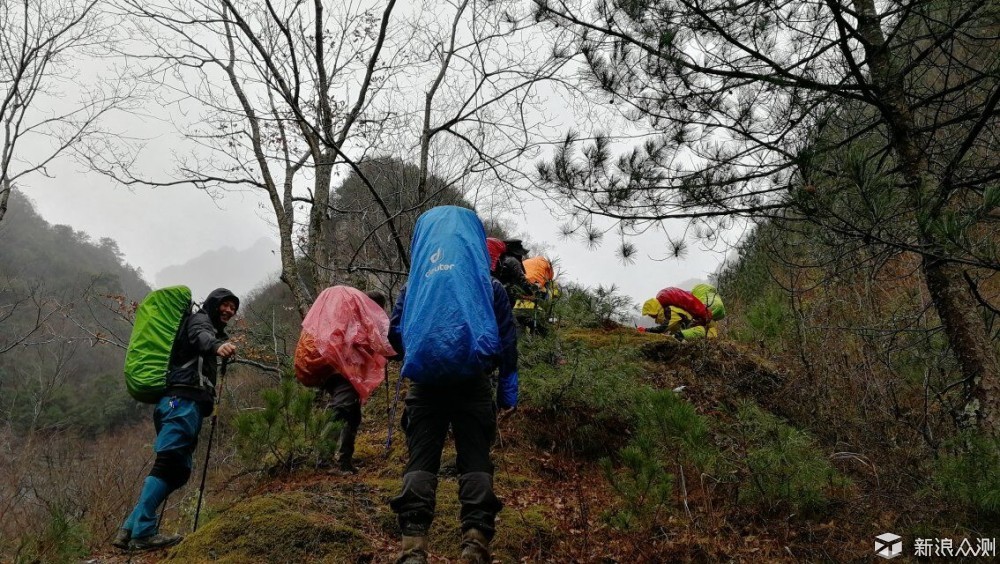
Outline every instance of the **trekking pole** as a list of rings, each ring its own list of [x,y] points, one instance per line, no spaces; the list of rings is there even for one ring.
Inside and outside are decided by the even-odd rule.
[[[392,403],[390,389],[388,364],[388,360],[384,369],[385,380],[386,404],[387,430],[387,436],[391,434],[392,420]],[[388,442],[387,445],[385,456],[388,457]]]
[[[159,530],[162,524],[169,497],[169,492],[164,499],[162,503],[159,517],[157,521],[157,530]]]
[[[216,399],[211,418],[211,426],[209,438],[206,450],[206,455],[199,490],[199,494],[192,532],[196,532],[198,525],[205,487],[210,457],[211,448],[213,443],[215,429],[218,416],[218,407],[221,401],[221,394],[222,378],[226,375],[228,363],[228,359],[223,359],[219,384],[216,390]]]

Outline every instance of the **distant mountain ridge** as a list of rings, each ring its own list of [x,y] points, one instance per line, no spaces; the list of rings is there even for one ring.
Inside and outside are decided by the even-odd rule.
[[[123,293],[133,299],[141,299],[150,289],[141,272],[127,263],[115,240],[105,237],[93,242],[88,234],[66,225],[51,225],[39,214],[30,200],[20,192],[14,191],[10,200],[9,211],[0,224],[0,275],[8,280],[20,280],[29,284],[42,283],[47,293],[73,293],[88,286],[106,293]]]
[[[240,297],[246,297],[249,292],[259,286],[280,269],[279,244],[267,238],[260,238],[249,247],[239,250],[231,246],[209,250],[181,264],[168,267],[157,272],[154,278],[156,288],[179,284],[188,285],[192,290],[195,300],[199,301],[215,288],[226,287]]]
[[[124,348],[131,332],[129,303],[143,298],[150,290],[140,271],[126,263],[116,241],[106,237],[93,241],[89,235],[65,225],[52,225],[39,215],[28,198],[15,190],[10,200],[10,208],[0,225],[0,399],[0,421],[7,422],[14,431],[67,429],[92,436],[137,420],[148,410],[127,396],[122,376]]]

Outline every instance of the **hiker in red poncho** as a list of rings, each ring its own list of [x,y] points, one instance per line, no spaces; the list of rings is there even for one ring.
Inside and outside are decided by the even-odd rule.
[[[382,294],[375,292],[365,294],[356,289],[345,286],[336,286],[323,291],[311,308],[303,322],[302,331],[295,355],[296,378],[306,386],[319,388],[327,408],[333,410],[333,419],[343,422],[335,464],[336,471],[346,474],[356,472],[353,457],[357,433],[362,419],[362,407],[372,391],[383,381],[386,359],[395,354],[387,339],[389,321],[384,309],[386,301]]]

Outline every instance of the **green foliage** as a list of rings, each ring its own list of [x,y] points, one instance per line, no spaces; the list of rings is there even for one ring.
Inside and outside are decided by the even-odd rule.
[[[8,418],[17,428],[55,430],[72,429],[84,436],[91,437],[143,418],[149,411],[149,407],[135,401],[126,393],[119,373],[90,375],[93,381],[79,389],[72,385],[53,385],[44,379],[25,379],[17,386],[11,386],[4,402]],[[30,371],[26,370],[30,365],[13,373],[22,376]]]
[[[560,343],[554,338],[537,338],[532,341],[534,346],[525,348],[520,365],[522,377],[522,394],[529,405],[552,411],[581,410],[614,418],[632,418],[634,404],[640,391],[635,385],[641,370],[635,350],[624,349],[612,351],[591,349],[578,342]]]
[[[290,471],[298,467],[309,464],[317,466],[327,462],[337,445],[340,423],[332,420],[332,413],[317,407],[315,401],[316,393],[301,386],[292,378],[286,376],[277,388],[263,390],[261,394],[264,404],[261,409],[240,414],[236,419],[236,443],[239,456],[251,467],[273,471]]]
[[[622,294],[616,286],[605,287],[601,286],[592,289],[571,283],[561,286],[561,297],[554,303],[553,314],[562,326],[592,328],[606,327],[624,323],[630,323],[633,305],[632,299]]]
[[[949,451],[938,459],[935,466],[933,478],[934,482],[947,500],[983,517],[996,518],[1000,517],[1000,439],[992,437],[969,433],[958,437],[949,445]]]
[[[621,468],[615,469],[610,460],[606,458],[601,460],[601,465],[606,478],[613,489],[622,501],[623,506],[615,510],[608,515],[609,522],[614,526],[625,529],[647,528],[653,525],[669,502],[673,491],[674,481],[673,475],[665,471],[658,447],[650,437],[640,436],[618,452]]]
[[[42,562],[57,564],[78,562],[89,553],[88,547],[89,533],[81,522],[60,509],[56,507],[50,509],[49,520],[44,530],[36,536],[26,536],[21,539],[21,545],[14,558],[14,563],[23,564]]]
[[[532,427],[531,431],[541,445],[548,447],[552,444],[586,455],[607,455],[609,445],[613,445],[623,431],[634,425],[634,406],[642,390],[637,384],[641,370],[635,350],[627,347],[610,347],[606,349],[592,349],[577,341],[562,344],[556,335],[521,340],[519,370],[520,368],[522,405],[526,408],[539,410],[547,417],[552,419],[552,424]]]
[[[676,479],[669,469],[691,465],[703,474],[716,466],[721,457],[712,440],[707,419],[697,413],[693,405],[669,390],[647,390],[637,405],[637,428],[634,437],[627,446],[618,452],[621,468],[615,471],[609,459],[601,460],[605,476],[624,505],[609,515],[612,525],[627,529],[654,526],[669,502]]]
[[[5,215],[0,233],[0,275],[23,280],[44,280],[47,290],[54,294],[78,291],[92,284],[97,290],[109,293],[120,293],[140,297],[150,290],[139,271],[125,263],[117,242],[107,237],[95,242],[87,234],[64,225],[51,225],[39,215],[30,201],[18,191],[14,191],[9,202],[9,213]]]
[[[128,303],[150,291],[139,271],[126,264],[116,242],[106,237],[94,242],[86,234],[61,225],[52,226],[40,217],[29,200],[15,190],[0,231],[0,350],[6,350],[0,357],[0,418],[11,423],[18,432],[73,429],[89,436],[140,418],[149,411],[134,404],[125,391],[121,375],[124,351],[107,343],[127,341],[130,330]]]
[[[740,490],[739,502],[758,506],[771,512],[785,507],[797,513],[810,514],[824,511],[831,504],[830,490],[847,486],[848,480],[836,472],[810,435],[787,424],[751,403],[745,403],[737,410],[734,430],[740,441],[742,450],[740,461],[747,475],[746,482]]]
[[[719,459],[720,454],[713,441],[710,432],[708,420],[697,413],[694,405],[669,390],[660,390],[647,394],[646,400],[638,406],[638,436],[651,439],[665,453],[671,453],[674,461],[691,464],[701,472],[706,472],[713,468]]]
[[[733,334],[735,339],[746,342],[755,342],[763,340],[773,350],[782,348],[781,342],[788,336],[789,331],[792,326],[791,319],[792,314],[786,300],[776,292],[769,292],[756,301],[750,304],[744,315],[745,325],[734,329]]]

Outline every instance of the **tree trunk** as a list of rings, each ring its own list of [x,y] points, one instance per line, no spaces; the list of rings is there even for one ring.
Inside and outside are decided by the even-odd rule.
[[[332,242],[330,238],[332,221],[329,206],[335,151],[328,149],[321,152],[319,162],[316,163],[316,174],[314,186],[313,202],[310,213],[308,240],[307,244],[310,275],[312,282],[314,295],[331,285],[334,279],[334,259],[330,249]]]
[[[8,209],[9,198],[12,190],[12,183],[5,177],[0,185],[0,221],[2,221]]]
[[[873,0],[853,0],[858,19],[858,33],[863,40],[869,67],[871,92],[881,100],[880,109],[889,127],[890,143],[899,161],[899,169],[905,181],[911,215],[923,253],[921,259],[925,282],[949,343],[956,357],[965,380],[965,398],[957,420],[961,427],[977,426],[980,430],[993,434],[1000,434],[1000,392],[997,380],[1000,375],[1000,367],[985,325],[978,314],[979,305],[963,279],[959,266],[941,259],[936,237],[928,225],[931,205],[942,193],[941,179],[933,171],[925,153],[915,124],[914,113],[904,89],[905,82],[895,67],[886,38],[880,27],[881,20]]]
[[[975,426],[992,433],[1000,433],[1000,390],[997,385],[1000,371],[990,338],[978,310],[979,305],[961,276],[960,270],[956,265],[945,263],[930,257],[923,257],[922,267],[928,289],[965,379],[963,407],[958,414],[958,425],[968,428]]]
[[[280,278],[290,290],[297,309],[303,319],[308,311],[311,301],[301,278],[295,256],[293,241],[293,214],[285,211],[275,193],[272,191],[272,200],[278,221],[280,245],[280,255],[282,267]],[[289,206],[291,206],[291,199],[289,198]]]

